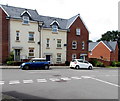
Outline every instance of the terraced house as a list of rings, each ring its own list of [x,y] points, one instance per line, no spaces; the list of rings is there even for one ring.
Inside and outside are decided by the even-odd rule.
[[[89,34],[87,29],[84,23],[83,23],[79,14],[69,19],[65,19],[52,17],[39,15],[37,11],[35,10],[23,8],[9,6],[7,5],[0,5],[0,63],[4,63],[11,52],[14,52],[14,60],[17,61],[21,61],[25,59],[29,59],[35,57],[40,57],[45,58],[50,61],[54,64],[63,63],[65,63],[65,61],[70,61],[74,58],[87,58],[88,50],[88,46],[87,41],[88,43]]]

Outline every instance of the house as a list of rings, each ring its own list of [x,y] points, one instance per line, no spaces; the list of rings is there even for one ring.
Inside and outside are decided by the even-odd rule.
[[[9,56],[10,52],[14,52],[14,60],[17,61],[21,61],[22,59],[26,59],[34,57],[38,57],[39,55],[39,45],[37,43],[39,40],[38,21],[39,23],[43,23],[39,21],[39,16],[36,10],[27,9],[23,8],[14,7],[6,5],[1,5],[0,10],[0,26],[2,27],[0,33],[1,42],[0,43],[0,62],[4,63],[7,57]]]
[[[88,44],[89,36],[89,32],[85,24],[81,18],[79,13],[78,15],[75,16],[69,19],[68,18],[67,29],[69,29],[67,36],[67,61],[71,61],[71,60],[76,58],[80,58],[86,60],[84,59],[88,59]]]
[[[117,41],[112,41],[114,42],[109,41],[111,42],[103,41],[99,41],[101,42],[90,42],[89,45],[89,53],[88,57],[91,58],[95,58],[107,61],[118,61],[118,46]]]
[[[66,59],[66,48],[65,44],[67,44],[67,36],[66,21],[67,21],[66,19],[58,18],[53,17],[45,16],[40,15],[39,19],[44,22],[42,27],[41,30],[41,54],[42,56],[40,57],[45,57],[47,60],[52,62],[52,64],[59,64],[63,63],[61,64],[65,63]]]
[[[10,54],[10,52],[14,52],[14,60],[17,61],[21,61],[25,59],[29,59],[34,57],[38,58],[39,57],[46,58],[49,62],[50,60],[53,64],[64,63],[66,62],[64,61],[70,61],[75,58],[84,58],[84,59],[88,57],[88,45],[89,33],[86,27],[79,14],[69,19],[67,19],[52,17],[39,15],[37,11],[35,10],[17,7],[14,7],[6,5],[0,5],[0,63],[4,63]]]

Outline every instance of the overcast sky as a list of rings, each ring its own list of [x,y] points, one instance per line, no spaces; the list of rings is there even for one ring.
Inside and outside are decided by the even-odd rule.
[[[7,5],[13,6],[25,8],[32,9],[36,9],[40,15],[50,16],[55,17],[63,18],[67,19],[78,14],[82,17],[82,19],[87,27],[90,33],[89,38],[89,39],[94,41],[98,40],[101,36],[103,34],[108,31],[117,30],[118,30],[118,4],[119,0],[0,0],[0,4],[5,4],[3,5],[9,4]]]

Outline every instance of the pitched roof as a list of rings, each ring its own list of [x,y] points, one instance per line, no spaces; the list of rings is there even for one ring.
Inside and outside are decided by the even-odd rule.
[[[57,18],[53,17],[45,16],[40,15],[39,18],[39,20],[44,22],[43,28],[44,27],[45,28],[50,28],[51,27],[51,23],[55,21],[57,21],[59,24],[59,28],[62,29],[66,29],[67,19]]]
[[[29,9],[16,7],[5,5],[1,5],[2,9],[6,12],[7,16],[13,18],[21,19],[21,14],[27,10],[27,13],[28,11],[31,16],[32,20],[36,20],[39,21],[39,15],[36,10]]]
[[[4,11],[7,15],[8,17],[20,19],[23,18],[20,16],[24,14],[23,13],[27,12],[28,14],[29,16],[30,14],[31,19],[36,21],[40,21],[44,22],[44,23],[43,27],[46,28],[51,28],[51,23],[54,23],[52,22],[57,21],[59,25],[60,30],[61,29],[65,29],[65,30],[69,29],[69,28],[77,18],[78,17],[82,18],[80,16],[80,14],[78,14],[74,16],[69,19],[65,19],[61,18],[51,17],[47,16],[39,15],[37,11],[35,10],[23,8],[10,6],[6,5],[0,5]]]
[[[106,46],[109,50],[114,51],[115,51],[116,45],[117,45],[117,41],[113,41],[109,42],[105,41],[100,41],[100,42],[90,42],[89,45],[89,51],[91,51],[101,42]]]

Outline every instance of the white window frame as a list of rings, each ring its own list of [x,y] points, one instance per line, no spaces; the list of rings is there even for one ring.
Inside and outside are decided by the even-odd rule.
[[[61,63],[62,59],[62,54],[61,53],[57,53],[56,63],[57,61],[57,63]]]
[[[76,28],[76,35],[80,35],[81,33],[81,32],[80,28]]]
[[[76,59],[77,57],[77,55],[76,54],[72,54],[72,60]]]
[[[23,16],[23,24],[29,24],[29,17],[27,16]]]
[[[82,41],[82,49],[85,49],[85,43],[86,42]]]
[[[29,58],[33,58],[34,56],[34,48],[29,48],[28,58],[29,56]],[[32,55],[31,56],[31,54],[32,54]]]
[[[72,41],[72,49],[77,49],[77,41]]]
[[[16,41],[20,41],[20,32],[18,31],[16,31]]]
[[[28,40],[34,42],[34,32],[29,32],[29,36]]]
[[[46,40],[46,48],[50,48],[50,39],[48,37]]]
[[[58,26],[55,24],[53,24],[52,27],[52,31],[53,33],[57,33],[58,31]]]
[[[57,48],[61,48],[62,46],[62,40],[61,39],[57,39]]]

